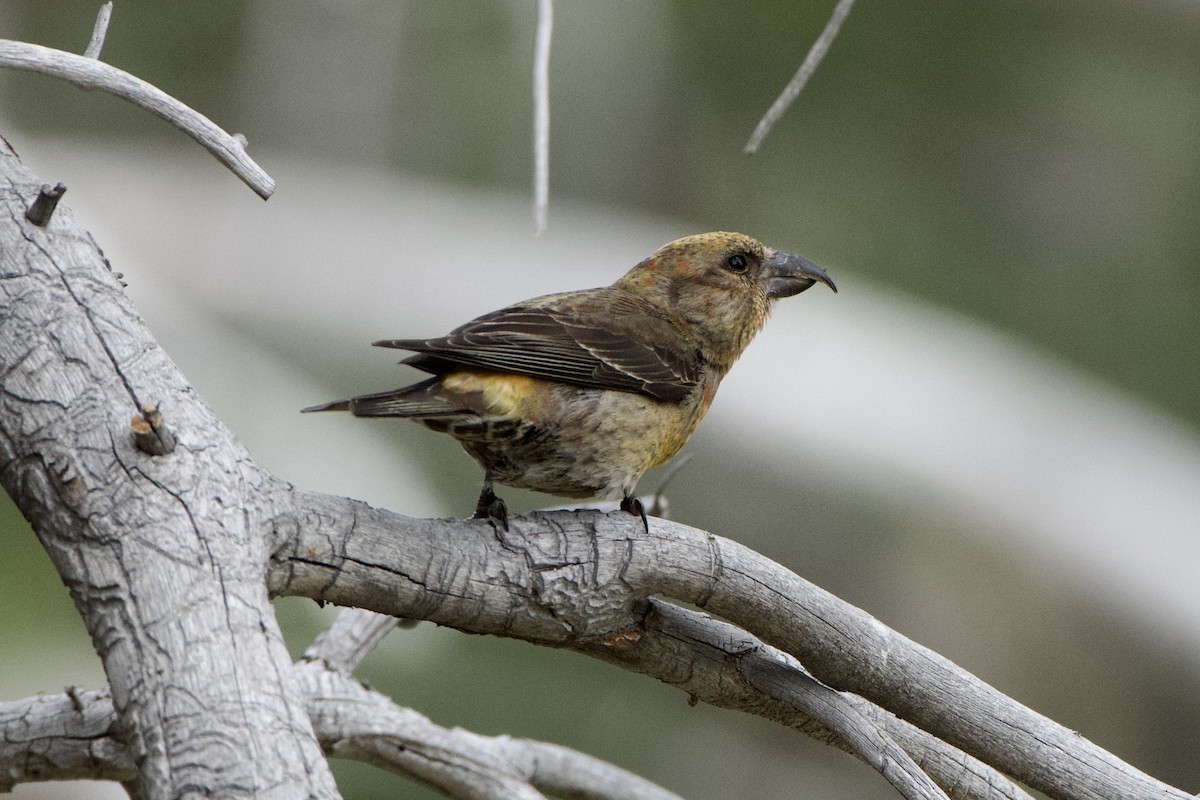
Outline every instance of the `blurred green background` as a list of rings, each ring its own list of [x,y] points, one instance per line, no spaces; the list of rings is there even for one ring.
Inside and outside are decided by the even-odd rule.
[[[823,65],[755,157],[740,148],[826,22],[832,3],[559,1],[552,57],[551,232],[572,201],[606,207],[629,217],[687,220],[688,230],[742,229],[848,276],[883,293],[948,309],[1089,376],[1195,432],[1200,421],[1200,5],[1181,2],[999,2],[980,4],[859,0]],[[789,482],[726,442],[719,458],[698,459],[672,497],[683,519],[718,532],[751,529],[742,539],[1155,775],[1192,792],[1200,788],[1193,743],[1200,726],[1200,660],[1099,588],[1074,586],[1039,555],[1005,546],[1005,521],[980,518],[911,486],[887,492],[806,466],[798,468],[823,499],[805,508],[805,542],[781,539],[764,509],[793,490]],[[530,194],[533,3],[409,0],[165,3],[160,0],[118,0],[103,57],[249,137],[252,151],[270,172],[270,153],[331,162],[523,202]],[[425,627],[392,636],[364,667],[363,677],[443,724],[550,739],[615,761],[690,797],[762,796],[891,797],[893,792],[868,769],[755,719],[688,705],[678,692],[573,655]],[[0,620],[4,657],[7,697],[102,679],[72,659],[90,649],[68,599],[25,525],[6,502],[0,513],[9,613]],[[207,159],[165,124],[116,100],[25,73],[0,73],[0,114],[19,153],[33,156],[42,136],[160,147],[191,163]],[[79,52],[87,41],[97,4],[68,0],[6,0],[0,8],[0,35]],[[407,430],[386,435],[438,462],[447,513],[466,507],[479,475],[450,445]],[[335,765],[347,797],[393,796],[400,780],[355,765]],[[279,603],[297,653],[319,628],[310,603]],[[352,368],[324,356],[347,352],[340,341],[320,359],[283,364],[320,372],[336,395]],[[732,474],[754,476],[732,502],[707,489]],[[587,686],[589,706],[558,704]],[[323,397],[288,399],[289,410]],[[406,797],[436,796],[405,785]],[[420,235],[398,222],[395,236]]]

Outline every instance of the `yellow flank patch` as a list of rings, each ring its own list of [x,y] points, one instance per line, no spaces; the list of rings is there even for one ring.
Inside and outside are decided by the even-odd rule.
[[[452,393],[466,395],[479,394],[486,412],[500,416],[519,416],[532,421],[538,416],[536,412],[546,382],[536,378],[508,373],[460,370],[446,375],[442,383],[444,389]]]
[[[689,440],[708,410],[715,393],[715,385],[710,382],[704,386],[702,398],[694,415],[682,415],[671,413],[663,415],[656,449],[647,468],[659,466],[673,458]]]
[[[686,430],[681,426],[673,426],[664,432],[664,436],[660,439],[658,448],[647,468],[660,466],[674,457],[688,440],[694,427]]]

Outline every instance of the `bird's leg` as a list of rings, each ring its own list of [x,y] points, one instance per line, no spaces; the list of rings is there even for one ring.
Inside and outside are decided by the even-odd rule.
[[[503,500],[496,495],[493,489],[493,485],[490,481],[486,481],[482,488],[473,517],[477,519],[489,519],[501,525],[505,531],[509,531],[507,509]]]
[[[620,505],[620,509],[625,512],[640,518],[643,524],[645,531],[649,534],[647,515],[642,501],[635,495],[630,494],[622,498]]]

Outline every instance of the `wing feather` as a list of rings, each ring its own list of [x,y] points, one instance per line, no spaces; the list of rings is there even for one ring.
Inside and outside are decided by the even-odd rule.
[[[443,374],[463,365],[515,373],[579,386],[641,393],[663,400],[680,400],[692,392],[701,377],[703,365],[696,344],[691,341],[685,328],[644,300],[612,287],[543,297],[484,315],[440,338],[387,340],[374,343],[378,346],[411,350],[417,353],[403,362],[433,374]]]

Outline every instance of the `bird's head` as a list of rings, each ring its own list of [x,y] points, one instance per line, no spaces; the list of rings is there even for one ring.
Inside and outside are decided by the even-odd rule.
[[[650,300],[688,327],[701,340],[706,360],[727,370],[762,327],[774,300],[798,294],[820,281],[836,292],[835,284],[821,268],[799,256],[775,250],[744,234],[729,232],[712,232],[685,237],[666,244],[623,276],[615,285]]]

